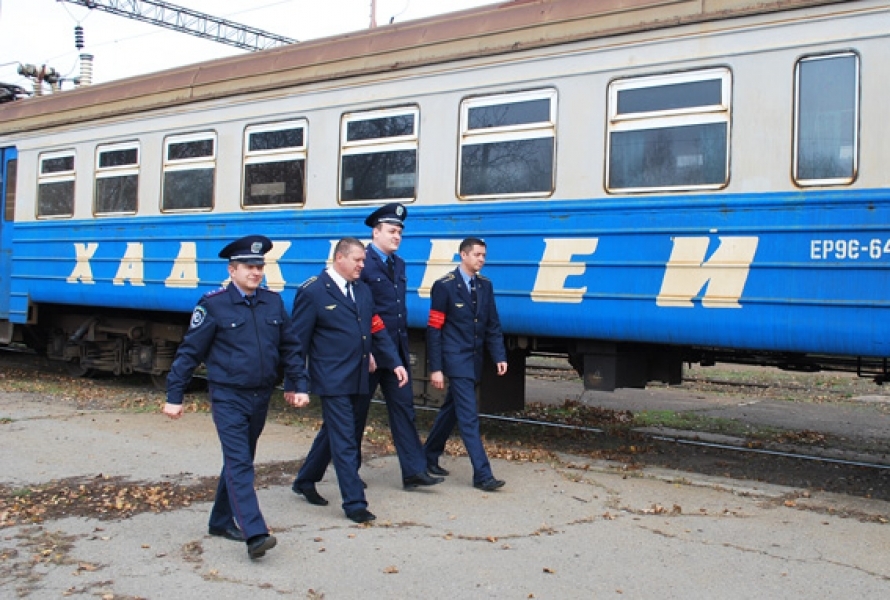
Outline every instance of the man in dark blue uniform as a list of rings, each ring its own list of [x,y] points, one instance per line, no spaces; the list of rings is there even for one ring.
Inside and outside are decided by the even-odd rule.
[[[283,365],[288,378],[305,386],[304,356],[283,302],[278,294],[260,287],[263,278],[264,256],[273,246],[267,237],[255,235],[242,238],[226,246],[218,255],[229,260],[228,271],[231,281],[228,286],[204,295],[193,312],[189,329],[179,347],[167,380],[167,401],[162,412],[175,420],[182,416],[183,395],[195,369],[203,363],[206,367],[213,418],[222,447],[224,462],[209,523],[209,534],[246,542],[249,558],[259,558],[276,545],[276,538],[270,534],[260,511],[254,486],[254,460],[257,442],[265,423],[271,393],[278,379],[278,366]],[[309,403],[308,395],[289,392],[284,395],[289,404],[300,407]]]
[[[404,365],[410,365],[406,298],[407,278],[404,260],[396,254],[400,246],[407,209],[400,203],[391,203],[379,208],[366,218],[365,224],[372,228],[372,241],[367,248],[365,265],[361,273],[361,280],[367,284],[372,293],[376,312],[382,319]],[[441,477],[431,477],[426,471],[426,460],[421,442],[416,429],[413,390],[410,384],[401,386],[391,369],[378,368],[371,374],[370,391],[364,407],[365,414],[362,420],[362,432],[371,398],[379,386],[382,390],[386,403],[390,427],[400,464],[403,485],[406,489],[434,485],[443,481]]]
[[[315,491],[315,484],[322,479],[328,463],[333,460],[342,498],[342,506],[348,518],[360,524],[377,518],[368,510],[362,481],[358,476],[359,452],[357,430],[360,426],[362,406],[369,392],[372,351],[377,367],[391,370],[401,386],[408,384],[408,375],[380,317],[374,313],[374,304],[370,290],[359,280],[365,259],[365,249],[356,238],[343,238],[335,247],[333,265],[301,285],[296,295],[292,317],[295,331],[307,348],[312,393],[321,397],[323,424],[293,485],[293,489],[315,504],[327,504]],[[286,388],[305,394],[310,389],[305,380],[287,381]]]
[[[431,304],[427,332],[428,355],[431,383],[436,389],[444,389],[444,376],[449,378],[448,392],[424,446],[428,471],[435,475],[448,475],[447,471],[437,464],[456,422],[473,467],[473,486],[486,491],[494,491],[506,483],[494,477],[480,436],[475,389],[481,378],[485,349],[489,352],[496,365],[498,376],[507,373],[506,353],[491,282],[479,274],[486,257],[486,245],[481,239],[467,237],[459,246],[461,261],[459,267],[434,283],[431,292]]]

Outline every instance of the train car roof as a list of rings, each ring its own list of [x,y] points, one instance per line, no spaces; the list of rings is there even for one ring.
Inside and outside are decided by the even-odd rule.
[[[375,73],[394,72],[415,67],[674,26],[838,3],[844,0],[517,0],[396,24],[201,63],[0,105],[0,135],[19,133],[199,101],[223,98]]]

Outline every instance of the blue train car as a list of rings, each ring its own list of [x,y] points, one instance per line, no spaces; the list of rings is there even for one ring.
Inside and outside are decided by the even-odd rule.
[[[416,381],[423,381],[422,339],[432,282],[456,266],[458,241],[472,234],[489,243],[485,273],[494,283],[515,374],[506,395],[520,394],[525,355],[535,352],[566,352],[590,388],[638,387],[653,379],[679,381],[683,362],[740,361],[802,369],[847,368],[884,380],[890,351],[890,194],[883,99],[890,83],[879,68],[889,58],[890,2],[871,0],[848,2],[727,0],[706,8],[635,0],[616,12],[601,2],[560,1],[511,3],[213,62],[0,107],[0,133],[6,208],[0,238],[3,342],[24,341],[71,365],[73,371],[148,372],[162,380],[196,300],[227,277],[217,250],[236,237],[259,232],[274,240],[265,283],[291,303],[296,286],[325,267],[337,238],[369,236],[362,219],[378,204],[398,199],[410,208],[400,255],[408,262],[410,324],[418,342]]]

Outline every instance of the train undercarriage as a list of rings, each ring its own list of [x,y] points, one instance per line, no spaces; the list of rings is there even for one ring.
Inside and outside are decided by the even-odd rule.
[[[713,348],[672,346],[653,344],[539,338],[507,335],[506,340],[509,367],[507,376],[497,378],[493,365],[487,365],[479,390],[480,408],[488,412],[520,410],[524,407],[526,358],[540,354],[565,356],[581,377],[587,390],[610,391],[620,388],[641,388],[654,381],[675,385],[682,383],[684,364],[712,366],[718,363],[736,363],[774,367],[797,371],[844,371],[870,378],[880,385],[890,378],[890,365],[887,358],[841,357],[786,353],[760,353]],[[102,373],[117,375],[148,373],[157,388],[164,389],[177,347],[188,328],[188,317],[177,313],[153,312],[136,315],[131,311],[106,309],[92,313],[61,305],[41,305],[32,325],[0,324],[0,343],[25,345],[50,359],[64,361],[71,376],[90,376]],[[411,346],[411,367],[415,396],[420,404],[440,405],[444,395],[429,384],[424,330],[412,330],[409,337]]]

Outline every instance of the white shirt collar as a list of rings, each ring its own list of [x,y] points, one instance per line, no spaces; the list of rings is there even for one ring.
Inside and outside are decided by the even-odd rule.
[[[347,282],[345,278],[338,273],[333,267],[329,267],[325,270],[338,286],[343,294],[346,295],[346,286]]]

